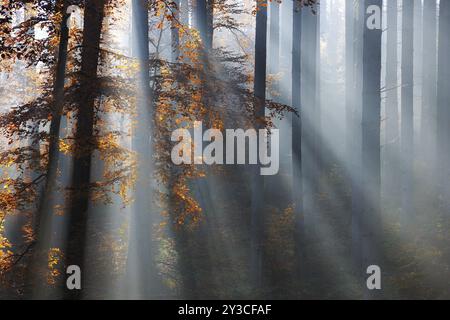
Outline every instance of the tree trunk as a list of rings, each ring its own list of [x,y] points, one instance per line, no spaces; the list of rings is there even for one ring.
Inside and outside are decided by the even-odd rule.
[[[268,57],[268,63],[267,67],[268,73],[272,75],[280,73],[280,4],[276,1],[269,2],[269,21],[268,32],[269,36]],[[275,207],[279,206],[281,199],[286,193],[287,190],[283,190],[283,177],[279,171],[277,175],[265,177],[266,183],[265,197],[266,197],[268,205]],[[276,95],[280,93],[280,84],[278,80],[275,80],[270,88],[269,92],[275,92],[275,94],[269,93],[269,98],[275,101],[282,99]],[[274,124],[278,130],[280,127],[281,121],[274,119]]]
[[[179,49],[180,41],[178,25],[180,18],[180,7],[181,1],[179,0],[175,0],[174,2],[176,6],[177,7],[173,9],[173,14],[175,19],[172,22],[171,34],[172,40],[171,39],[172,53],[172,61],[174,62],[178,61],[178,60],[180,53],[180,47]]]
[[[399,180],[398,173],[400,168],[398,156],[399,154],[399,124],[398,101],[398,0],[389,0],[387,6],[387,38],[386,79],[385,83],[386,91],[386,123],[385,146],[385,182],[384,184],[386,196],[397,206],[399,205],[395,196],[399,189]]]
[[[438,164],[437,169],[438,185],[440,189],[439,195],[442,200],[441,205],[447,213],[450,206],[450,187],[448,181],[450,181],[450,169],[449,165],[450,159],[450,125],[450,110],[449,106],[450,96],[450,65],[447,60],[450,54],[450,40],[449,36],[450,28],[450,1],[440,1],[439,29],[438,70],[438,77],[437,81],[438,85],[437,108],[437,158]]]
[[[366,12],[363,24],[363,49],[362,110],[362,155],[361,160],[362,166],[361,185],[363,201],[359,223],[361,248],[360,270],[363,275],[369,266],[373,265],[377,265],[381,267],[380,244],[381,231],[380,210],[380,147],[381,97],[380,93],[381,75],[381,42],[382,32],[381,28],[369,29],[366,24],[371,11],[367,9],[371,6],[377,6],[381,13],[382,4],[382,0],[364,0],[364,12]],[[366,298],[376,298],[380,292],[372,291],[368,291],[365,287]]]
[[[207,41],[207,45],[206,45],[209,50],[211,50],[213,46],[214,32],[214,0],[208,0],[207,7],[207,19],[206,26],[207,30],[206,37]]]
[[[354,102],[351,108],[350,130],[353,135],[353,139],[350,145],[353,160],[351,164],[352,169],[351,173],[352,179],[351,183],[352,205],[352,253],[356,277],[359,285],[361,278],[361,259],[362,255],[361,248],[361,213],[363,205],[362,180],[362,142],[361,129],[362,111],[360,107],[362,105],[363,57],[363,35],[365,19],[365,4],[359,1],[354,3],[354,24],[353,28],[354,32],[353,37],[354,48],[353,52],[354,62]]]
[[[318,9],[316,14],[309,8],[304,7],[301,14],[302,23],[301,28],[306,32],[302,32],[301,53],[301,112],[301,166],[303,189],[303,203],[305,234],[309,241],[314,241],[315,233],[315,229],[317,222],[317,204],[315,198],[318,192],[320,152],[318,146],[318,137],[320,125],[320,110],[318,98],[318,49],[319,20]]]
[[[87,225],[90,193],[91,160],[94,129],[95,113],[94,109],[97,96],[96,93],[98,87],[97,80],[97,74],[99,62],[100,45],[102,28],[105,11],[106,0],[94,0],[86,3],[85,9],[83,38],[81,60],[81,69],[79,93],[80,101],[76,116],[76,120],[75,143],[78,148],[83,148],[74,160],[74,166],[72,176],[72,196],[69,207],[67,244],[66,257],[66,266],[75,265],[80,267],[83,273],[85,262],[86,232]],[[70,291],[66,289],[66,297],[70,299],[78,299],[82,297],[82,290],[76,290]]]
[[[65,75],[67,60],[67,52],[69,36],[69,31],[67,24],[70,15],[66,13],[70,1],[60,1],[59,5],[63,17],[60,26],[60,39],[59,44],[55,78],[53,88],[53,102],[49,134],[48,151],[48,160],[45,183],[41,197],[40,197],[34,225],[34,231],[37,236],[37,245],[33,253],[32,261],[28,272],[32,283],[36,281],[33,291],[33,296],[39,298],[43,293],[43,279],[38,279],[35,268],[47,268],[47,252],[51,245],[52,233],[52,212],[53,198],[56,192],[57,178],[57,173],[60,155],[59,150],[59,144],[61,121],[64,102],[64,91]]]
[[[420,146],[423,161],[426,167],[425,169],[429,176],[433,174],[433,169],[436,164],[436,160],[434,156],[436,152],[436,129],[437,121],[436,114],[437,92],[437,5],[436,0],[424,0],[423,17],[423,84],[421,122],[421,141]]]
[[[353,137],[354,133],[352,130],[352,119],[355,100],[355,93],[354,68],[355,64],[354,57],[354,34],[355,6],[353,0],[346,0],[345,7],[345,74],[345,89],[346,111],[346,148],[347,160],[346,158],[347,166],[348,184],[351,185],[351,174],[352,164],[354,160],[353,149]]]
[[[250,270],[252,278],[253,289],[261,288],[262,282],[263,254],[264,205],[264,180],[260,173],[259,166],[255,165],[253,169],[252,178],[251,211],[251,262]],[[266,64],[267,57],[266,53],[267,45],[267,1],[263,0],[262,2],[258,2],[258,8],[256,16],[255,55],[255,70],[254,83],[255,105],[255,129],[262,129],[260,119],[265,116],[266,82]]]
[[[413,201],[412,197],[413,171],[413,160],[414,156],[413,152],[414,146],[413,116],[414,92],[414,65],[413,61],[414,43],[414,3],[411,1],[403,1],[402,18],[402,65],[401,116],[401,132],[402,182],[402,219],[403,225],[410,223],[413,218]]]
[[[280,4],[276,1],[272,1],[270,4],[270,33],[269,31],[270,36],[269,57],[269,73],[275,74],[279,72],[279,67],[280,45]]]
[[[293,11],[293,36],[292,43],[293,47],[292,52],[292,106],[299,112],[300,118],[292,115],[292,162],[293,178],[292,196],[294,208],[295,226],[296,258],[298,259],[299,275],[303,274],[303,268],[304,260],[303,256],[304,238],[304,223],[303,200],[302,167],[302,152],[301,148],[302,142],[302,123],[301,118],[303,114],[301,106],[301,54],[302,32],[302,10],[299,5],[294,4]],[[305,277],[301,276],[301,281]]]
[[[212,16],[208,14],[208,0],[196,0],[196,12],[195,16],[196,22],[196,29],[200,32],[200,37],[204,45],[206,50],[212,49],[212,34],[211,29],[208,28],[208,16]]]
[[[139,62],[137,110],[137,125],[133,134],[132,149],[137,153],[137,179],[135,189],[135,199],[132,209],[132,213],[129,230],[129,245],[127,261],[127,269],[128,293],[130,298],[145,299],[153,298],[159,288],[159,284],[154,256],[156,252],[153,236],[153,225],[157,210],[153,203],[153,188],[151,183],[153,176],[151,127],[153,127],[153,95],[150,85],[150,72],[149,31],[148,27],[149,19],[149,0],[134,0],[132,3],[134,39],[137,58]]]

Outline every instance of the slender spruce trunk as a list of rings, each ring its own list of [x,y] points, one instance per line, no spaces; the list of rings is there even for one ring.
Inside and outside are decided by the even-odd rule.
[[[362,131],[362,149],[361,166],[362,170],[361,183],[363,206],[361,207],[359,223],[360,234],[361,256],[360,273],[364,274],[369,266],[376,265],[383,268],[380,246],[381,242],[380,195],[380,134],[381,112],[381,45],[382,30],[377,28],[373,29],[368,29],[366,22],[372,12],[367,10],[371,6],[376,6],[381,9],[382,7],[382,0],[364,0],[364,12],[366,12],[363,25],[363,48],[362,81],[362,121],[361,125]],[[377,298],[381,294],[379,290],[370,291],[365,287],[365,298]]]
[[[260,173],[259,166],[255,165],[252,170],[251,195],[251,236],[250,246],[251,250],[250,265],[250,270],[252,277],[252,285],[255,296],[261,294],[260,290],[263,284],[263,249],[264,227],[264,180]],[[266,52],[267,46],[267,3],[265,0],[258,3],[259,8],[256,15],[255,62],[254,90],[255,100],[255,130],[263,129],[262,128],[260,119],[265,116],[266,82],[266,76],[267,56]]]
[[[387,46],[386,79],[385,83],[386,91],[386,123],[385,146],[385,180],[384,187],[386,197],[391,201],[396,208],[400,204],[394,194],[398,193],[400,180],[398,176],[399,170],[399,161],[398,157],[400,148],[399,115],[398,108],[398,17],[398,0],[388,0],[387,9]]]
[[[401,105],[401,154],[402,160],[401,171],[402,193],[401,197],[402,213],[402,224],[405,226],[410,224],[414,217],[413,206],[413,180],[414,138],[413,120],[414,110],[414,63],[413,57],[414,49],[414,5],[413,1],[403,1],[402,18],[402,74]]]
[[[48,150],[48,160],[46,172],[46,179],[39,202],[34,224],[34,231],[36,235],[37,244],[33,252],[32,259],[27,272],[27,276],[33,288],[32,293],[33,298],[40,298],[44,294],[45,280],[39,278],[36,268],[41,269],[47,268],[47,252],[51,245],[52,235],[53,198],[56,192],[58,166],[60,157],[59,146],[60,131],[64,102],[64,92],[65,74],[67,62],[67,52],[69,37],[69,30],[67,26],[67,22],[70,16],[67,12],[69,1],[61,1],[58,3],[62,16],[60,27],[60,36],[58,51],[58,58],[56,66],[56,71],[53,88],[53,100],[49,133]]]
[[[428,176],[433,175],[433,169],[437,164],[434,156],[436,153],[436,135],[437,117],[436,113],[437,93],[437,4],[436,0],[425,0],[423,4],[424,5],[423,12],[423,81],[422,109],[421,116],[421,136],[420,147],[422,156]],[[429,182],[428,183],[432,182],[433,178],[432,176]]]
[[[295,223],[294,236],[295,240],[297,273],[299,276],[300,285],[304,283],[306,279],[305,266],[305,247],[306,243],[305,230],[305,220],[303,208],[303,188],[302,165],[302,121],[303,113],[301,93],[302,91],[302,66],[301,62],[302,48],[302,10],[309,10],[307,9],[302,9],[298,4],[294,4],[293,11],[292,66],[292,105],[299,113],[299,117],[292,115],[292,167],[293,173],[292,196],[294,209]]]
[[[450,65],[447,60],[450,54],[450,40],[449,36],[450,28],[450,1],[440,0],[439,30],[438,68],[437,119],[437,156],[436,158],[438,162],[437,167],[437,184],[439,187],[439,196],[441,200],[440,205],[445,212],[448,212],[450,205],[450,184],[447,182],[450,181],[450,169],[449,165],[450,159],[450,125],[450,110],[449,106],[450,96]]]

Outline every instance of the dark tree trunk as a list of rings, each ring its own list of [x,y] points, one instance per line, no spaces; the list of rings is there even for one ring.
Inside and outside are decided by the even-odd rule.
[[[380,218],[380,147],[381,97],[380,93],[381,75],[381,45],[382,29],[369,29],[366,24],[369,14],[367,9],[371,6],[377,6],[381,11],[382,5],[382,0],[364,0],[364,7],[365,16],[362,27],[364,28],[363,35],[362,94],[362,155],[361,160],[362,166],[361,195],[363,199],[359,220],[360,238],[360,251],[361,257],[356,259],[360,261],[360,270],[361,274],[365,274],[368,266],[375,265],[382,267],[380,252],[381,223]],[[370,297],[375,298],[379,295],[379,291],[366,291],[366,298]],[[365,283],[364,278],[361,280]]]
[[[64,92],[65,74],[67,62],[67,52],[69,36],[69,30],[67,27],[67,22],[70,16],[66,12],[70,1],[60,1],[59,4],[63,18],[60,25],[60,38],[58,52],[58,57],[53,88],[53,101],[51,119],[49,132],[48,153],[48,160],[45,184],[39,202],[34,224],[34,231],[36,235],[37,246],[35,248],[28,273],[31,283],[36,282],[34,286],[33,293],[34,297],[40,297],[43,293],[43,279],[38,279],[35,268],[47,268],[47,251],[51,244],[52,226],[52,210],[53,198],[56,192],[57,177],[57,173],[60,155],[59,150],[59,143],[61,122],[64,102]]]
[[[363,202],[362,181],[362,142],[361,129],[362,111],[360,107],[362,103],[363,59],[363,35],[365,20],[365,5],[362,1],[354,2],[355,6],[354,11],[355,16],[354,21],[354,55],[354,102],[352,106],[351,115],[350,129],[353,134],[353,140],[351,144],[351,153],[353,154],[351,187],[352,199],[352,247],[353,265],[358,283],[360,283],[362,271],[361,270],[361,260],[362,254],[360,241],[362,237],[361,222]]]
[[[318,10],[315,14],[310,7],[302,10],[302,23],[301,28],[306,32],[302,32],[301,47],[301,144],[301,157],[303,192],[303,203],[305,234],[310,242],[315,236],[315,228],[317,221],[317,204],[314,197],[318,194],[319,169],[320,153],[318,145],[318,137],[320,125],[320,111],[318,95],[318,45],[319,21]]]
[[[302,275],[304,259],[302,254],[304,245],[304,226],[303,203],[302,164],[302,152],[301,148],[302,142],[302,124],[301,119],[302,115],[301,100],[301,54],[302,32],[302,10],[299,6],[294,4],[293,11],[293,36],[292,43],[293,47],[292,52],[292,105],[299,113],[301,117],[292,116],[292,162],[293,178],[292,196],[294,208],[295,222],[296,257],[298,261],[299,274]]]
[[[346,111],[346,149],[347,159],[346,157],[348,176],[349,174],[348,180],[349,186],[351,183],[351,171],[353,160],[353,137],[354,133],[352,129],[352,123],[353,111],[355,100],[355,85],[354,76],[355,72],[354,49],[354,34],[355,6],[353,0],[346,0],[345,7],[345,74],[345,89]]]
[[[86,3],[85,9],[83,38],[81,60],[80,82],[79,93],[80,102],[76,115],[76,121],[75,142],[77,147],[84,149],[75,157],[72,178],[72,197],[70,201],[68,220],[68,228],[66,258],[66,265],[78,265],[83,272],[85,263],[86,233],[88,215],[90,192],[91,159],[94,130],[95,113],[94,109],[97,96],[97,74],[99,62],[101,34],[105,10],[106,0],[94,0]],[[70,291],[66,289],[66,297],[70,299],[78,299],[82,297],[82,290],[76,290]]]
[[[53,100],[54,98],[50,127],[49,136],[48,161],[46,177],[46,181],[42,198],[40,202],[37,217],[36,231],[44,237],[39,237],[38,241],[43,240],[45,243],[45,237],[48,233],[39,227],[48,227],[51,206],[51,198],[54,192],[54,188],[56,185],[57,172],[59,156],[59,142],[61,121],[64,102],[64,91],[65,73],[67,61],[67,51],[69,36],[69,31],[67,27],[67,22],[70,16],[64,13],[60,28],[60,42],[58,52],[58,61],[57,65],[53,91]],[[66,13],[68,5],[68,1],[62,1],[62,12]]]
[[[209,6],[207,0],[196,0],[195,8],[196,10],[195,18],[196,20],[196,27],[200,34],[200,37],[204,45],[206,50],[212,49],[212,13],[211,15],[212,6]],[[208,21],[209,20],[211,21],[209,24]],[[207,18],[211,17],[210,19]]]
[[[180,53],[180,40],[179,33],[178,24],[180,21],[180,8],[181,0],[175,0],[174,2],[176,6],[177,7],[172,10],[174,10],[173,14],[175,19],[172,22],[171,35],[172,41],[171,39],[172,53],[172,61],[175,62],[178,60]]]
[[[206,45],[209,50],[212,49],[213,45],[214,31],[214,0],[208,0],[207,7],[207,17],[206,27],[207,29],[206,36],[207,42],[206,40],[207,45]]]
[[[261,288],[262,282],[263,256],[264,203],[264,180],[259,171],[259,166],[255,165],[253,169],[252,178],[251,211],[251,253],[250,270],[252,277],[253,290]],[[259,8],[256,15],[255,63],[254,89],[255,99],[255,129],[261,129],[260,119],[265,116],[266,82],[266,64],[267,57],[266,53],[267,45],[267,1],[258,2]]]
[[[270,33],[269,31],[270,36],[269,57],[269,73],[275,74],[279,72],[280,62],[279,64],[280,50],[280,4],[276,1],[271,1],[270,4]]]
[[[280,63],[279,65],[280,55],[280,18],[280,9],[279,11],[280,4],[275,1],[269,3],[269,24],[268,29],[269,41],[268,52],[267,63],[268,61],[267,70],[269,74],[275,74],[279,73]],[[280,199],[277,192],[282,196],[286,190],[283,190],[281,175],[279,173],[278,175],[266,177],[266,186],[265,195],[267,200],[267,204],[276,207]],[[279,92],[280,87],[278,81],[274,81],[271,88],[267,92],[276,92],[276,94],[269,94],[269,98],[276,101],[279,99],[277,95]],[[280,130],[280,122],[275,119],[274,122],[275,126]]]

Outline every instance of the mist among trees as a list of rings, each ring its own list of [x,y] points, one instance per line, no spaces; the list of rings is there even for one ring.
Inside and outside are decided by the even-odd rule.
[[[450,66],[450,0],[244,0],[78,0],[2,1],[0,10],[0,298],[9,299],[450,299]],[[194,154],[191,162],[175,164],[170,155],[176,143],[171,134],[179,128],[195,133],[197,124],[223,133],[223,143],[230,143],[226,129],[277,131],[279,143],[268,148],[279,156],[279,169],[275,175],[261,175],[261,162],[240,164],[237,150],[222,164],[206,165],[187,144]],[[368,277],[379,272],[381,289],[368,286]],[[70,277],[81,270],[80,291]],[[249,141],[246,160],[253,157]],[[223,148],[223,160],[231,150]]]

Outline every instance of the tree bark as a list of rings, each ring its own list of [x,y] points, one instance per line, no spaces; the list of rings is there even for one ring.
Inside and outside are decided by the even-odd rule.
[[[449,36],[450,28],[450,1],[440,1],[439,30],[438,69],[438,77],[437,81],[438,85],[437,108],[437,159],[438,163],[437,168],[437,184],[440,190],[439,195],[442,200],[441,205],[447,212],[450,205],[450,187],[448,181],[450,181],[450,169],[448,165],[450,161],[450,125],[450,109],[448,104],[450,100],[450,65],[447,60],[450,54],[450,40]]]
[[[401,117],[401,134],[402,180],[402,224],[405,225],[409,224],[413,218],[413,191],[412,187],[413,183],[414,135],[413,125],[414,95],[414,62],[413,58],[414,48],[414,3],[411,1],[403,1],[402,16],[402,64]]]
[[[69,30],[67,26],[67,22],[70,16],[66,11],[69,5],[69,1],[60,1],[59,4],[62,16],[63,17],[60,26],[60,36],[58,52],[58,58],[56,66],[56,71],[53,88],[53,103],[51,113],[51,119],[49,132],[48,153],[48,159],[45,184],[39,202],[34,224],[34,231],[36,235],[37,245],[34,250],[28,273],[31,283],[36,282],[33,288],[33,297],[39,297],[44,294],[43,289],[43,280],[37,278],[37,274],[35,268],[47,268],[47,252],[51,245],[52,233],[52,212],[53,198],[56,191],[57,177],[57,173],[60,155],[59,150],[59,143],[61,122],[64,102],[64,92],[65,74],[67,62],[67,52],[69,37]]]
[[[137,59],[139,63],[137,105],[137,125],[133,133],[132,148],[137,155],[137,179],[135,189],[135,199],[132,209],[132,213],[129,230],[129,245],[127,261],[127,280],[129,297],[135,299],[147,299],[154,298],[160,288],[155,259],[156,250],[153,237],[154,222],[157,211],[154,205],[153,188],[151,183],[153,176],[153,146],[151,136],[151,129],[154,123],[153,100],[153,94],[150,84],[150,74],[149,29],[148,25],[149,21],[149,0],[133,0],[132,4],[133,20],[134,45]]]
[[[174,0],[174,2],[176,6],[177,7],[173,9],[174,21],[172,21],[171,35],[172,57],[172,61],[175,62],[178,60],[180,53],[180,47],[179,49],[180,41],[179,34],[178,23],[180,23],[180,9],[181,1],[179,0]]]
[[[361,250],[359,251],[361,255],[360,260],[360,269],[361,274],[365,274],[368,266],[375,265],[382,267],[380,251],[381,230],[380,211],[380,143],[381,101],[380,89],[381,81],[381,45],[382,29],[368,29],[366,22],[370,15],[367,9],[371,6],[377,6],[381,11],[382,5],[382,0],[364,0],[364,7],[365,17],[363,23],[363,32],[362,97],[362,154],[361,161],[362,165],[361,186],[363,205],[361,208],[359,222]],[[365,287],[365,298],[376,298],[380,295],[379,291],[369,291]]]
[[[395,194],[399,188],[398,182],[399,162],[398,156],[399,152],[399,124],[398,101],[398,4],[397,0],[389,0],[387,6],[387,42],[386,75],[386,124],[385,147],[385,184],[384,184],[386,196],[391,198],[395,203]]]
[[[211,2],[209,4],[207,0],[196,0],[196,16],[195,14],[196,22],[196,27],[200,34],[200,37],[207,51],[212,48],[212,10],[213,8]]]
[[[311,8],[304,7],[302,11],[302,23],[301,28],[306,32],[302,32],[301,55],[301,97],[302,101],[301,106],[301,157],[303,192],[303,203],[305,234],[308,238],[308,241],[315,237],[315,229],[317,222],[317,204],[314,197],[318,194],[319,172],[320,151],[318,145],[318,136],[320,128],[320,110],[318,92],[318,57],[319,13],[314,13]]]
[[[437,164],[434,156],[436,152],[436,130],[437,120],[436,116],[437,90],[437,4],[436,0],[424,0],[423,14],[423,78],[422,111],[421,120],[421,137],[420,146],[423,161],[426,166],[426,171],[432,175],[434,166]]]
[[[302,152],[301,148],[302,142],[302,123],[301,118],[303,114],[301,106],[301,90],[302,86],[301,77],[302,70],[301,65],[302,22],[302,14],[300,6],[294,4],[293,11],[293,36],[292,43],[293,47],[292,52],[292,106],[299,112],[300,118],[292,115],[292,162],[293,178],[292,196],[294,208],[295,222],[296,257],[298,261],[299,275],[302,275],[303,271],[304,258],[302,253],[305,241],[304,236],[303,192],[302,173]],[[302,280],[305,278],[301,276]]]
[[[250,270],[252,278],[253,289],[261,288],[263,282],[262,279],[263,275],[262,271],[263,267],[263,240],[264,218],[264,180],[259,171],[259,166],[255,165],[252,171],[251,211],[251,253]],[[267,57],[266,53],[267,45],[267,1],[263,0],[262,2],[258,2],[258,8],[256,16],[255,57],[254,96],[255,94],[255,129],[262,129],[260,119],[265,116],[266,82],[266,75]]]
[[[77,265],[83,272],[85,264],[86,234],[90,196],[90,184],[92,147],[94,131],[96,94],[98,86],[97,79],[97,73],[99,64],[101,36],[106,0],[95,0],[86,2],[84,20],[79,91],[80,101],[76,116],[75,143],[78,148],[83,147],[82,151],[75,157],[72,175],[72,195],[69,206],[67,243],[66,258],[66,266]],[[66,298],[71,299],[81,299],[83,290],[76,290],[70,291],[65,288]]]

